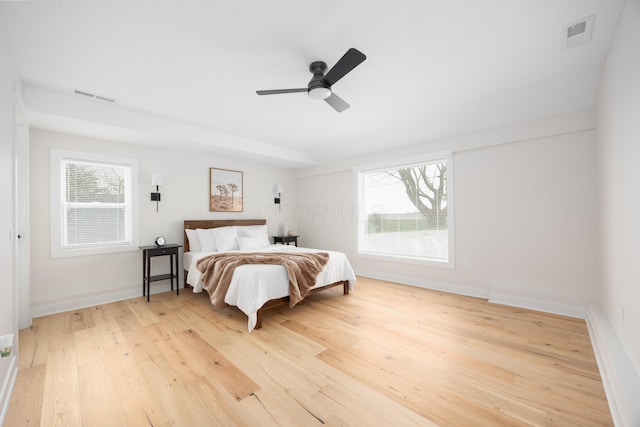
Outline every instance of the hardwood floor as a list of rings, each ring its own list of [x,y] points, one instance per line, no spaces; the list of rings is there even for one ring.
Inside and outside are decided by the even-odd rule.
[[[246,316],[234,309],[214,310],[205,294],[182,293],[178,296],[170,292],[152,295],[150,304],[139,298],[34,319],[32,328],[20,331],[19,373],[5,421],[5,426],[229,426],[410,425],[604,426],[613,424],[584,320],[491,304],[484,300],[432,291],[360,277],[352,295],[343,296],[339,288],[312,296],[293,309],[281,308],[266,313],[262,329],[247,334]]]

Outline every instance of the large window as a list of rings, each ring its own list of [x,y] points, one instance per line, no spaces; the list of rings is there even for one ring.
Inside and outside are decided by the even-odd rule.
[[[450,152],[419,162],[406,162],[363,169],[358,172],[359,219],[358,224],[358,251],[360,255],[443,266],[453,267],[453,241],[452,164]]]
[[[137,250],[137,169],[137,160],[57,150],[51,150],[51,162],[52,256],[56,257],[93,254]]]

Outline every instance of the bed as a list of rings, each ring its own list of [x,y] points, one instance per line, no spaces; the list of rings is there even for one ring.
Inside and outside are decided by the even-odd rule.
[[[348,294],[355,284],[356,279],[352,268],[346,256],[341,252],[322,250],[285,245],[270,245],[265,219],[238,219],[234,220],[184,220],[184,250],[183,261],[185,286],[192,286],[195,293],[207,291],[213,304],[215,298],[203,282],[205,275],[196,267],[199,261],[201,269],[212,254],[237,254],[241,256],[248,254],[328,254],[328,261],[318,275],[307,296],[320,291],[341,286],[344,294]],[[289,276],[283,265],[269,264],[249,264],[236,266],[224,297],[224,304],[238,308],[247,315],[249,332],[262,326],[262,320],[264,311],[290,303]]]

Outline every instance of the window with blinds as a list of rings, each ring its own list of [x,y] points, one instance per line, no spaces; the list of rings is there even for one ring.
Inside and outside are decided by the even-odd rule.
[[[114,252],[137,249],[136,228],[137,211],[134,194],[137,194],[134,177],[137,176],[137,162],[134,160],[52,150],[52,174],[56,175],[52,182],[57,184],[52,189],[52,230],[52,253],[56,256],[82,255],[92,253]]]
[[[115,245],[126,244],[130,241],[131,230],[128,212],[130,204],[130,198],[126,191],[130,184],[130,167],[121,165],[101,163],[91,163],[70,159],[63,159],[64,179],[63,208],[63,247],[78,247],[92,245]]]
[[[416,163],[402,163],[358,171],[359,220],[358,225],[358,253],[363,256],[378,257],[444,266],[452,266],[453,258],[453,243],[451,167],[451,155],[447,153]]]

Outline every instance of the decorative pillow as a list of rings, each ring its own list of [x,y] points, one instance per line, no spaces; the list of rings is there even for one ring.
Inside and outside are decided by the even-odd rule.
[[[240,251],[245,251],[261,249],[263,247],[256,238],[252,237],[244,237],[239,236],[237,239],[239,246]]]
[[[239,237],[251,237],[255,239],[257,244],[259,248],[266,247],[270,246],[270,241],[268,236],[267,225],[257,225],[255,226],[237,226],[237,232]]]
[[[225,226],[227,227],[222,227],[211,229],[214,235],[218,251],[222,251],[235,250],[240,249],[237,240],[237,232],[236,227],[232,226]]]
[[[215,238],[213,231],[215,229],[196,229],[197,235],[199,239],[200,244],[200,248],[202,252],[210,252],[218,250],[217,244]]]
[[[185,229],[185,232],[187,236],[190,251],[195,252],[201,252],[201,246],[200,241],[198,237],[197,231],[193,229]]]

